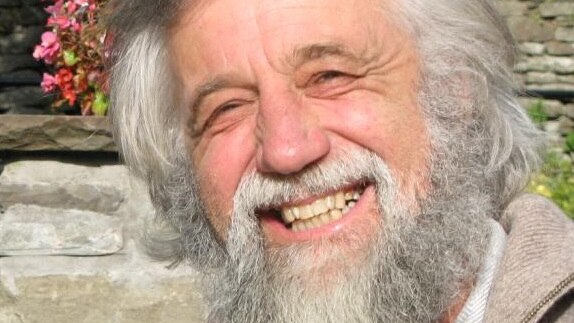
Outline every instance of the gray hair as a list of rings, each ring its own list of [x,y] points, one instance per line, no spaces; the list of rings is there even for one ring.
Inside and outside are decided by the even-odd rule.
[[[532,170],[538,166],[541,143],[538,132],[514,97],[511,67],[514,55],[510,34],[488,0],[399,0],[397,6],[397,23],[411,33],[416,42],[423,71],[421,87],[435,86],[434,91],[441,91],[441,84],[450,83],[460,91],[462,101],[469,95],[470,104],[462,104],[458,111],[437,109],[423,112],[434,119],[451,119],[453,127],[462,125],[479,136],[480,147],[472,146],[464,147],[473,157],[475,172],[482,174],[496,206],[501,209],[524,187]],[[164,183],[177,160],[185,151],[183,144],[177,86],[170,75],[166,42],[167,32],[184,5],[191,5],[192,1],[176,0],[119,0],[111,2],[108,28],[114,35],[110,73],[111,116],[118,146],[125,161],[136,174],[148,181],[153,192],[154,185]],[[448,146],[454,143],[441,141],[440,131],[433,132],[433,124],[429,124],[433,146]],[[423,108],[440,104],[421,105]]]

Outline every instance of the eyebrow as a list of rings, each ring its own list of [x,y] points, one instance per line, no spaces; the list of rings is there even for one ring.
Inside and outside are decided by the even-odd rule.
[[[301,47],[295,48],[291,56],[288,60],[296,67],[301,65],[307,62],[320,59],[326,57],[333,56],[337,56],[351,59],[358,60],[358,58],[344,46],[339,44],[333,43],[327,43],[325,44],[313,44]]]

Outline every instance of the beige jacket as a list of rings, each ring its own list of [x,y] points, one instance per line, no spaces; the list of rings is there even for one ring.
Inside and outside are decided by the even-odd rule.
[[[574,221],[570,220],[552,203],[545,199],[534,195],[523,194],[510,204],[499,221],[508,234],[508,238],[505,253],[499,267],[488,302],[485,321],[489,323],[540,322],[574,323]]]

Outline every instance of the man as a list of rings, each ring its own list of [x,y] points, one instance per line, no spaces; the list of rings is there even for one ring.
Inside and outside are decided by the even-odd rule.
[[[112,48],[111,84],[112,116],[122,154],[135,173],[147,180],[158,214],[160,229],[151,236],[151,251],[157,258],[189,264],[203,273],[210,322],[526,322],[535,321],[572,322],[574,277],[574,225],[551,204],[539,198],[519,194],[538,162],[539,135],[515,100],[511,80],[512,47],[508,32],[486,0],[259,0],[167,1],[122,0],[113,3],[109,26],[115,37]]]

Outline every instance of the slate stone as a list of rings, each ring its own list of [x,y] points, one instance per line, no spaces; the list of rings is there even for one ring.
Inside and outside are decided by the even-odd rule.
[[[561,83],[563,83],[574,84],[574,75],[558,75],[557,77],[557,81]]]
[[[0,0],[0,7],[10,7],[19,6],[21,5],[21,1],[19,0]]]
[[[0,217],[0,256],[47,255],[77,255],[88,256],[112,254],[121,250],[123,245],[120,219],[89,211],[54,209],[35,206],[18,204],[8,208]]]
[[[556,100],[544,100],[543,103],[543,107],[544,111],[548,116],[550,118],[556,118],[563,114],[564,112],[565,107],[564,106],[560,101]]]
[[[113,277],[102,275],[93,276],[67,275],[51,275],[28,277],[17,277],[14,281],[14,286],[20,293],[13,303],[0,309],[0,320],[4,317],[13,318],[22,318],[24,321],[14,321],[14,323],[42,322],[125,323],[167,322],[172,323],[198,323],[205,322],[202,299],[198,292],[197,284],[193,280],[182,278],[143,281],[139,284],[126,284],[122,282],[116,282]],[[4,323],[13,323],[10,321],[0,321]]]
[[[526,42],[518,45],[520,52],[524,53],[524,54],[536,56],[541,55],[545,52],[546,47],[544,44],[528,42]]]
[[[128,173],[124,166],[118,165],[91,167],[53,161],[39,161],[25,160],[9,163],[4,166],[4,170],[0,176],[0,203],[5,207],[17,204],[29,204],[54,208],[71,208],[111,214],[118,210],[125,198],[124,193],[128,180]]]
[[[565,116],[570,117],[568,118],[574,119],[574,103],[570,103],[566,105],[563,111]]]
[[[553,73],[549,72],[528,72],[527,75],[526,83],[528,84],[537,83],[553,83],[557,81],[557,75]]]
[[[574,55],[574,44],[562,42],[553,41],[547,43],[547,50],[548,54],[552,55],[561,56],[567,56]]]
[[[528,10],[528,3],[524,2],[514,1],[496,1],[494,3],[500,15],[505,16],[517,16],[524,15]]]
[[[535,92],[538,91],[559,91],[570,92],[574,91],[574,84],[554,83],[550,83],[552,84],[531,84],[526,86],[526,90]]]
[[[41,35],[45,29],[43,26],[35,26],[25,27],[17,26],[12,33],[6,36],[0,38],[0,54],[31,54],[34,46],[40,42]]]
[[[507,24],[512,34],[517,41],[524,42],[542,42],[552,40],[554,37],[555,28],[552,24],[545,22],[540,22],[525,16],[512,16],[507,18]]]
[[[111,152],[116,151],[109,122],[106,117],[46,116],[0,115],[0,149],[38,151],[106,151]]]
[[[574,131],[574,121],[573,121],[569,118],[566,116],[560,116],[558,119],[559,124],[560,128],[560,132],[562,135],[566,135],[571,132]]]
[[[40,87],[28,86],[24,86],[20,87],[17,87],[0,92],[0,111],[6,111],[15,110],[21,107],[29,107],[48,108],[51,102],[51,97],[43,92]]]
[[[566,16],[574,14],[574,3],[566,1],[557,1],[555,2],[547,2],[540,4],[539,9],[540,15],[545,18],[561,16]]]
[[[536,71],[541,72],[548,72],[552,71],[561,74],[565,74],[574,73],[574,59],[567,57],[541,56],[536,56],[534,57],[524,57],[517,63],[515,67],[515,71],[523,73],[526,72]]]
[[[19,69],[32,68],[38,68],[43,65],[34,59],[31,54],[27,53],[22,55],[0,55],[0,73],[11,72]]]
[[[555,39],[560,41],[573,42],[574,42],[574,28],[570,27],[558,27],[556,30],[555,35]]]

